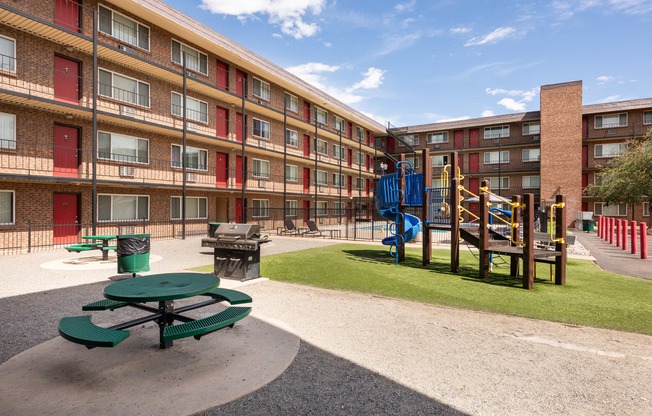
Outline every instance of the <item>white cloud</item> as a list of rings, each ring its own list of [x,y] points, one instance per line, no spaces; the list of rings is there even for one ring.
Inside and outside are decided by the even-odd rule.
[[[526,106],[523,102],[519,102],[515,100],[512,98],[504,98],[500,100],[496,103],[512,111],[518,111],[520,112],[525,111]]]
[[[551,6],[558,18],[563,20],[568,19],[578,13],[591,9],[597,9],[605,14],[617,13],[631,15],[643,15],[652,12],[652,2],[649,0],[558,0],[551,3]]]
[[[365,72],[363,80],[355,84],[350,88],[351,90],[364,89],[377,89],[383,83],[383,79],[385,71],[374,67],[371,67]]]
[[[596,79],[599,85],[600,84],[604,84],[611,81],[615,80],[615,77],[611,76],[600,76]]]
[[[225,14],[235,16],[242,21],[252,18],[256,18],[261,14],[267,14],[270,23],[280,26],[282,32],[297,39],[313,36],[321,30],[316,23],[307,23],[303,20],[305,15],[309,12],[314,15],[319,15],[325,8],[326,0],[247,0],[243,1],[223,0],[202,0],[201,8],[216,14]]]
[[[520,112],[525,111],[527,107],[527,103],[531,102],[537,95],[539,89],[535,88],[528,90],[513,90],[486,88],[485,92],[490,95],[495,96],[508,96],[501,99],[496,103],[512,111],[516,111]]]
[[[470,33],[471,31],[471,29],[466,27],[455,27],[457,28],[452,28],[448,31],[453,34],[463,34]]]
[[[414,10],[414,8],[416,4],[416,0],[412,0],[410,1],[405,3],[401,3],[397,4],[394,6],[394,10],[398,12],[406,12]]]
[[[465,45],[466,47],[497,43],[503,40],[516,37],[518,33],[516,29],[512,27],[501,27],[496,29],[488,34],[478,38],[476,37],[469,39]]]
[[[481,116],[484,117],[490,117],[495,116],[495,114],[493,110],[487,109],[483,111],[482,110]]]
[[[282,35],[278,33],[274,33],[273,35],[272,33],[272,37],[276,38],[277,39],[283,39],[283,36]]]

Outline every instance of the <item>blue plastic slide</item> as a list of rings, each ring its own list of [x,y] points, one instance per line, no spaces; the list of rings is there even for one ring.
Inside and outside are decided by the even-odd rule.
[[[402,214],[405,221],[405,242],[409,242],[413,240],[417,235],[420,230],[420,226],[421,222],[418,217],[410,214]],[[382,244],[392,246],[398,245],[398,241],[399,235],[393,235],[387,237],[382,240]],[[379,210],[380,214],[385,218],[391,221],[396,221],[396,214],[390,209],[382,209],[384,210]]]

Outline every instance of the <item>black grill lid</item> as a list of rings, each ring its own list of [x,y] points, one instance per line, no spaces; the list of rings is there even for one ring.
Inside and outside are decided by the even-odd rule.
[[[260,226],[257,224],[241,224],[223,223],[215,230],[214,235],[217,239],[223,238],[234,239],[242,239],[242,240],[260,237]]]

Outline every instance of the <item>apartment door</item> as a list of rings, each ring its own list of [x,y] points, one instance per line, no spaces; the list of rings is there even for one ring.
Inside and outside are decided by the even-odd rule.
[[[353,126],[354,125],[350,122],[348,122],[348,136],[346,136],[350,139],[352,138]]]
[[[218,222],[228,222],[228,201],[229,203],[228,197],[216,197],[216,216],[215,220]]]
[[[220,61],[216,61],[216,88],[224,90],[228,90],[228,67],[226,63]]]
[[[469,181],[469,191],[477,195],[479,194],[479,178],[470,178]]]
[[[347,163],[349,168],[353,167],[352,166],[352,149],[347,149]]]
[[[310,192],[310,169],[304,167],[303,170],[303,193],[305,194],[309,194]]]
[[[235,203],[235,207],[236,211],[235,215],[236,219],[236,223],[240,223],[240,224],[244,223],[242,212],[243,210],[243,202],[242,198],[236,198]]]
[[[79,76],[80,72],[80,63],[70,59],[59,56],[54,56],[55,62],[54,74],[55,78],[54,83],[54,93],[55,99],[75,104],[78,104],[80,91],[80,80]]]
[[[583,145],[582,148],[582,167],[588,167],[588,158],[589,160],[588,153],[588,145]]]
[[[243,140],[243,116],[241,113],[237,113],[236,116],[236,124],[235,128],[236,128],[235,134],[237,143],[238,142],[242,142]]]
[[[463,154],[459,154],[458,157],[458,166],[461,172],[464,172],[464,165],[463,161],[464,159]],[[452,175],[457,175],[457,172],[453,173],[450,174]]]
[[[55,5],[55,24],[69,30],[80,33],[81,25],[80,13],[81,7],[78,0],[56,0]]]
[[[473,129],[469,129],[469,147],[479,147],[479,130],[480,129],[477,128]]]
[[[227,138],[228,134],[228,110],[217,106],[216,111],[216,136],[220,138]]]
[[[463,130],[455,130],[454,133],[454,148],[459,149],[463,148]]]
[[[239,70],[236,70],[236,94],[239,96],[243,96],[243,93],[246,93],[246,81],[247,75],[243,72]]]
[[[75,127],[54,124],[54,176],[71,177],[79,177],[79,129]]]
[[[310,201],[306,201],[308,200],[304,201],[303,202],[303,215],[304,225],[310,218]]]
[[[78,242],[80,225],[79,220],[79,194],[73,193],[53,193],[53,221],[54,225],[53,230],[53,244],[69,244]]]
[[[584,196],[585,192],[585,191],[588,185],[588,174],[582,174],[581,181],[582,193]]]
[[[479,153],[473,153],[469,154],[469,172],[478,172],[479,170]]]
[[[216,152],[216,187],[221,188],[226,188],[228,180],[228,154],[224,153]]]
[[[237,155],[239,156],[236,156],[236,170],[235,174],[236,182],[236,188],[242,188],[243,184],[243,176],[242,172],[243,166],[243,161],[242,156]]]
[[[304,101],[304,121],[309,122],[310,122],[311,113],[310,112],[310,103],[306,101]]]
[[[306,134],[304,134],[303,137],[303,155],[305,158],[309,158],[310,154],[310,136]]]
[[[348,175],[347,178],[347,196],[352,196],[352,176]]]

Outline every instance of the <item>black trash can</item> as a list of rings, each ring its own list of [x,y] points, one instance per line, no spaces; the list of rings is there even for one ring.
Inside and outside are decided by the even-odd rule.
[[[150,254],[150,234],[135,234],[133,235],[118,235],[116,248],[118,273],[131,273],[135,276],[136,273],[150,270],[149,262]]]
[[[586,220],[588,219],[584,219],[583,222],[583,231],[588,232],[593,232],[594,230],[594,223],[592,219]]]
[[[213,238],[216,230],[222,223],[218,222],[209,222],[208,225],[208,236],[209,238]]]

